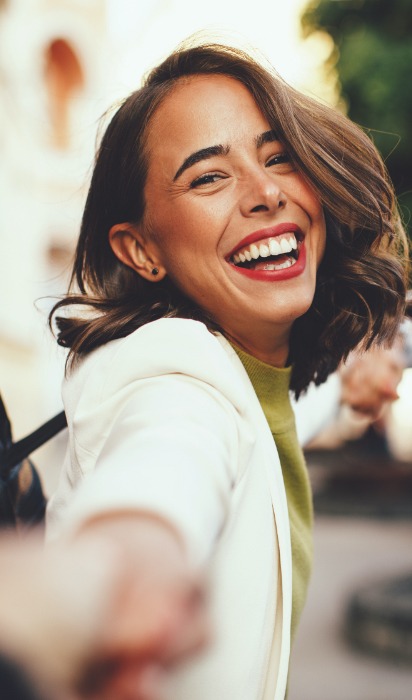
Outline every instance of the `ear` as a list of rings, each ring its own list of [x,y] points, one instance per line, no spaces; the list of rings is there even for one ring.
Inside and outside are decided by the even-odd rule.
[[[127,223],[117,224],[110,229],[109,234],[109,242],[112,249],[117,258],[123,263],[134,270],[146,280],[152,282],[156,282],[162,280],[167,275],[166,270],[160,262],[156,252],[155,245],[147,241],[141,233],[136,225],[126,222]]]

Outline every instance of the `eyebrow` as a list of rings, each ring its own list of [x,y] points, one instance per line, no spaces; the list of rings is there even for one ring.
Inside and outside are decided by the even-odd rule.
[[[270,130],[265,132],[264,132],[258,136],[257,136],[255,140],[256,142],[256,146],[259,150],[264,144],[279,141],[279,138],[277,134],[274,130]]]
[[[193,153],[187,157],[177,171],[172,181],[176,181],[184,171],[200,161],[209,159],[209,158],[220,155],[227,155],[230,149],[230,146],[216,145],[201,149]]]
[[[230,152],[230,146],[225,146],[220,144],[218,145],[212,146],[201,149],[193,153],[187,157],[179,168],[174,176],[173,181],[177,180],[183,172],[197,163],[215,156],[226,155]],[[261,148],[264,144],[273,142],[279,140],[277,134],[273,129],[268,131],[264,132],[255,138],[256,148]]]

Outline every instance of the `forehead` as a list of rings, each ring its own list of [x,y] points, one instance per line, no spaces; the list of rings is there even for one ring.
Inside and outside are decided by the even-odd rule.
[[[252,139],[257,135],[268,129],[269,125],[248,89],[239,81],[228,76],[211,74],[213,75],[196,75],[181,79],[163,101],[153,116],[148,132],[147,144],[149,154],[165,152],[185,157],[194,150],[217,144],[231,144],[242,138]]]

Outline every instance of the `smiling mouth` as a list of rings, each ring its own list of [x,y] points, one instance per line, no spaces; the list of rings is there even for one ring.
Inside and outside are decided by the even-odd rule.
[[[297,232],[289,231],[276,236],[264,239],[238,249],[229,259],[229,262],[239,268],[251,270],[273,271],[285,269],[294,266],[299,258],[300,246],[302,242],[302,238]]]

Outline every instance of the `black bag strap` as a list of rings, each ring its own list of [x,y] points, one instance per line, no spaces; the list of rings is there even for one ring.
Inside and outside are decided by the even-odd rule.
[[[53,437],[64,428],[68,425],[64,410],[42,425],[30,434],[17,442],[13,442],[12,437],[10,424],[4,404],[0,394],[0,472],[2,477],[5,478],[13,467],[17,465],[31,454],[35,450]]]
[[[24,438],[12,444],[6,455],[5,462],[6,469],[10,469],[26,458],[34,451],[57,434],[67,426],[67,419],[64,411],[62,411]]]
[[[1,454],[5,451],[9,449],[12,443],[12,436],[10,420],[9,420],[4,403],[0,393],[0,448]]]

